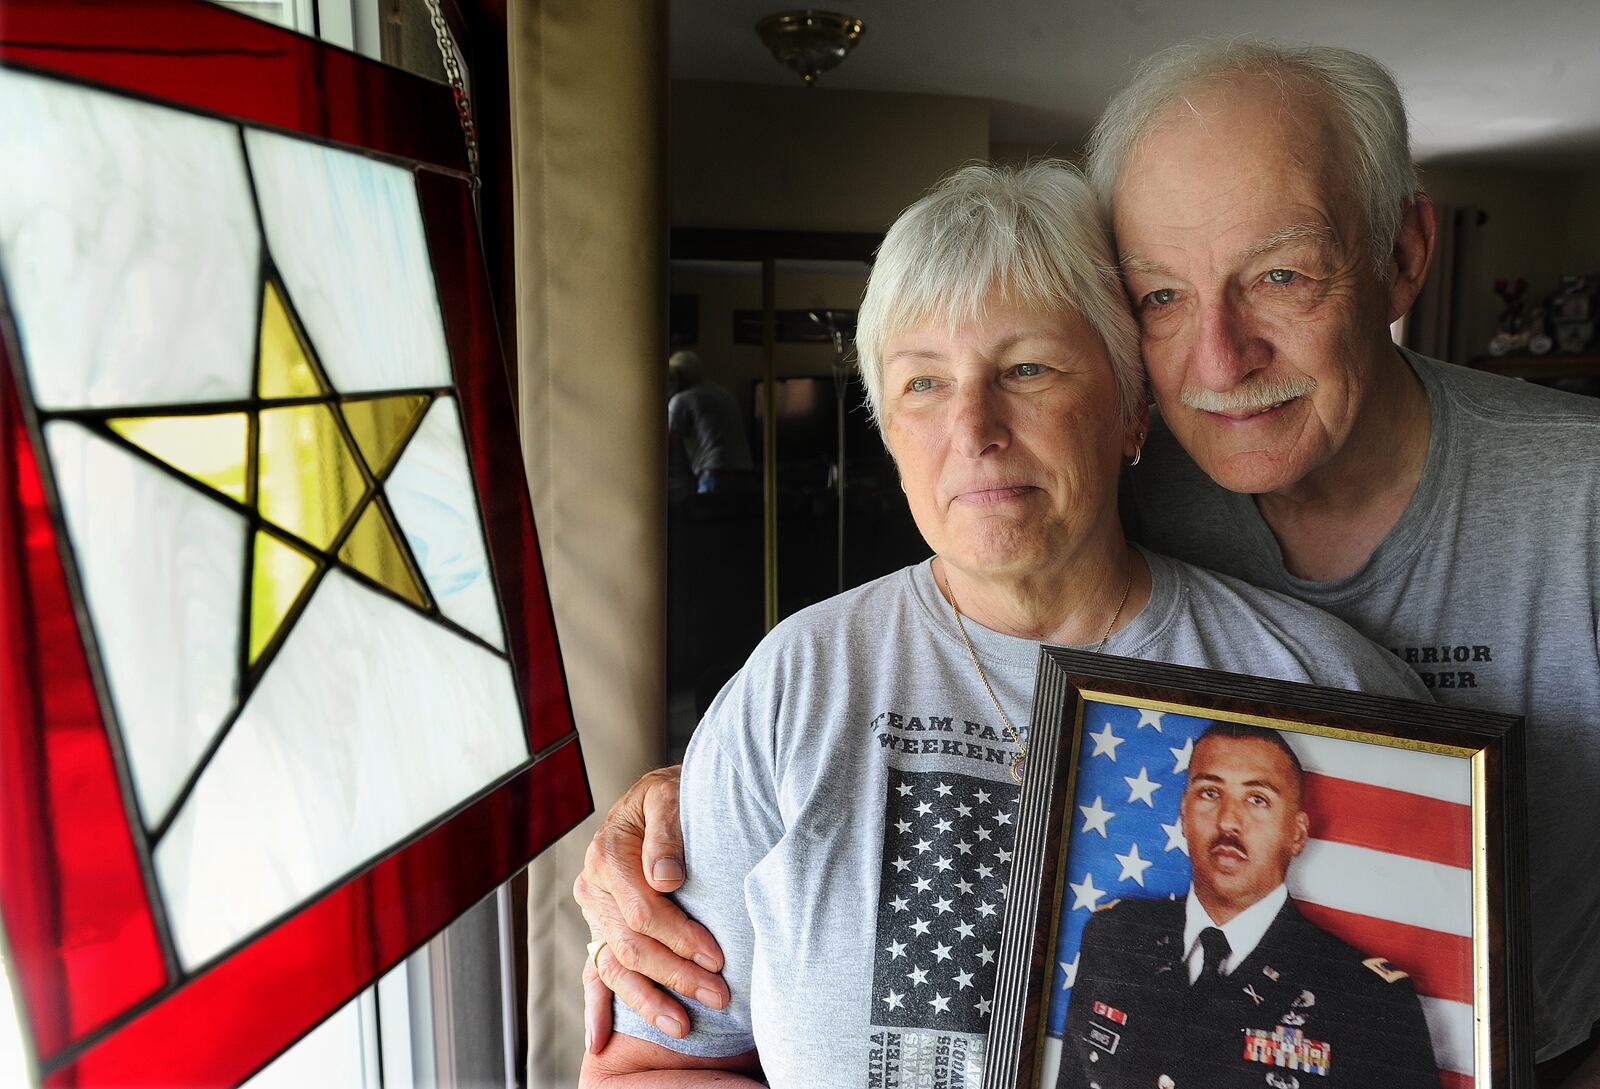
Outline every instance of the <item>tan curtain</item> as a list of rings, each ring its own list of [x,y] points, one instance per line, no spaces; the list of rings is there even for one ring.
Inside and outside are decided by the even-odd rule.
[[[527,470],[574,710],[597,807],[602,813],[625,785],[660,760],[663,729],[665,329],[665,1],[509,0],[508,21],[514,162],[518,356],[516,363]],[[569,893],[593,825],[593,818],[536,861],[531,872],[529,914],[529,1087],[575,1085],[583,1044],[580,974],[588,933]]]

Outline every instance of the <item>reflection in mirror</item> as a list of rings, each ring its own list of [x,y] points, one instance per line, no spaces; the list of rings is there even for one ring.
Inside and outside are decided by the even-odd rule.
[[[692,390],[674,389],[669,405],[668,496],[668,759],[678,759],[699,717],[763,635],[767,542],[762,525],[767,311],[764,307],[761,263],[678,259],[671,264],[671,346],[698,357],[671,368],[669,383],[680,382],[687,362]],[[915,530],[893,465],[865,408],[864,392],[854,372],[854,315],[866,283],[867,266],[859,261],[780,260],[773,263],[774,484],[776,609],[778,618],[924,558],[928,551]],[[738,441],[748,459],[728,449]]]

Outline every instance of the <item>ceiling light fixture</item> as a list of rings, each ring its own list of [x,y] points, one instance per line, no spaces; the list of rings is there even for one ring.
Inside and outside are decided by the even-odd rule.
[[[776,13],[763,18],[756,25],[756,33],[778,61],[798,73],[809,87],[821,73],[838,65],[849,53],[864,33],[864,24],[859,18],[838,13],[805,9]]]

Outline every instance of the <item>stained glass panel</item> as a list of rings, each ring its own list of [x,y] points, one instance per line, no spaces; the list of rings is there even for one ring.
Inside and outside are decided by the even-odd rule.
[[[443,614],[492,645],[504,649],[499,606],[492,583],[471,476],[454,399],[441,397],[433,404],[384,485],[388,498],[426,581]]]
[[[371,398],[346,402],[341,406],[344,417],[358,446],[374,474],[381,478],[429,400],[426,395],[401,395],[397,396]]]
[[[241,502],[246,499],[246,442],[248,434],[248,417],[244,412],[185,416],[111,418],[106,422],[112,431],[189,476]]]
[[[367,481],[328,404],[313,404],[263,409],[259,414],[258,501],[262,517],[320,548],[330,547],[368,491]]]
[[[90,0],[8,0],[0,45],[0,255],[0,369],[15,369],[20,399],[0,389],[0,544],[25,561],[0,571],[0,902],[30,1042],[47,1085],[237,1083],[579,819],[589,808],[558,659],[467,184],[459,174],[394,159],[412,149],[452,172],[463,162],[449,92],[186,0],[148,0],[132,8]],[[449,406],[458,490],[450,516],[492,542],[496,571],[483,556],[478,614],[492,618],[490,639],[457,601],[441,616],[405,603],[402,567],[425,602],[429,585],[382,487],[436,399]],[[7,67],[21,63],[273,124],[273,133]],[[325,143],[369,135],[385,160]],[[216,417],[217,445],[197,446],[201,415]],[[287,433],[310,437],[309,461],[281,446]],[[430,467],[438,445],[431,427],[415,466]],[[423,226],[421,193],[447,212]],[[266,620],[254,625],[258,568]],[[513,623],[501,632],[500,580]]]
[[[430,263],[418,213],[414,180],[408,171],[366,157],[270,133],[247,130],[246,143],[268,244],[307,334],[331,383],[343,393],[402,388],[432,388],[448,385],[451,379]]]
[[[57,488],[110,688],[141,811],[148,823],[157,823],[234,702],[246,521],[221,503],[78,424],[64,421],[46,425],[45,431]]]
[[[323,394],[325,390],[313,367],[303,343],[295,330],[276,285],[269,281],[264,290],[259,355],[259,396],[265,399],[313,397]]]
[[[369,503],[358,519],[346,541],[339,551],[339,558],[357,570],[421,608],[427,607],[427,598],[418,585],[393,526],[379,504],[375,501]]]
[[[315,561],[299,549],[264,531],[256,531],[252,562],[249,662],[254,665],[265,648],[277,634],[288,614],[316,570]]]
[[[192,969],[420,829],[527,760],[529,753],[508,663],[335,570],[326,575],[154,855],[181,963]]]
[[[0,71],[0,228],[0,255],[8,272],[6,286],[35,397],[42,406],[63,408],[229,399],[249,396],[261,245],[235,126],[6,69]]]

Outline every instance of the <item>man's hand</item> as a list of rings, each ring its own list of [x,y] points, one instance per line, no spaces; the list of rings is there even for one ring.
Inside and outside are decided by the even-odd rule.
[[[586,1051],[597,1053],[611,1037],[611,993],[667,1035],[680,1039],[690,1031],[686,1009],[653,984],[658,983],[716,1009],[728,1002],[728,989],[719,974],[723,966],[722,952],[708,931],[686,915],[664,895],[678,889],[685,877],[678,807],[679,766],[647,772],[614,804],[587,849],[584,870],[574,883],[574,895],[596,940],[606,942],[597,957],[592,957],[584,968]]]

